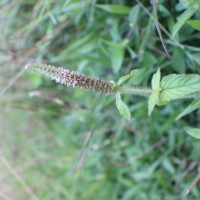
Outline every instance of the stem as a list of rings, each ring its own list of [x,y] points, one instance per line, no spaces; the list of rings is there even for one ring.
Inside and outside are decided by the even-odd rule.
[[[153,1],[152,5],[153,3],[153,8],[154,22],[156,28],[161,42],[164,50],[168,58],[171,59],[171,57],[167,49],[163,40],[162,34],[160,30],[158,19],[157,14],[157,6],[158,2],[155,0],[153,0]]]
[[[22,76],[26,69],[27,68],[22,68],[18,74],[3,88],[0,92],[0,96],[1,96],[15,83],[18,79],[18,77],[19,79],[21,75]]]
[[[144,88],[135,88],[137,87],[129,88],[117,87],[116,89],[118,92],[125,93],[140,95],[143,95],[141,96],[146,95],[144,96],[148,95],[147,96],[151,94],[153,91],[152,89]]]

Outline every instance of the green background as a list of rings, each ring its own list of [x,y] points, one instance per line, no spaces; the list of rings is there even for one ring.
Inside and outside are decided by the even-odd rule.
[[[81,89],[68,88],[56,83],[34,71],[27,71],[14,83],[14,78],[24,67],[28,63],[45,63],[57,66],[62,66],[87,75],[117,82],[119,78],[129,73],[134,69],[140,69],[138,75],[126,83],[126,87],[137,86],[150,87],[152,75],[160,68],[163,76],[175,73],[200,73],[200,32],[191,26],[187,24],[182,13],[193,8],[200,2],[192,0],[179,2],[175,0],[166,1],[160,0],[157,5],[157,12],[159,23],[165,32],[162,32],[164,42],[172,58],[168,59],[164,51],[159,37],[155,28],[152,4],[148,1],[114,0],[80,0],[39,1],[33,0],[1,0],[0,5],[0,90],[11,84],[12,85],[0,98],[0,199],[4,199],[79,200],[134,200],[160,200],[200,199],[200,192],[198,183],[186,194],[193,180],[198,176],[200,159],[200,142],[185,133],[188,128],[199,126],[200,114],[198,110],[177,121],[175,119],[192,100],[179,100],[171,102],[165,106],[155,108],[150,117],[148,115],[147,98],[130,95],[122,95],[122,98],[129,108],[132,116],[129,122],[119,114],[115,105],[115,97],[111,95],[105,96]],[[172,36],[177,19],[182,24],[175,36]],[[199,9],[189,20],[200,18]]]

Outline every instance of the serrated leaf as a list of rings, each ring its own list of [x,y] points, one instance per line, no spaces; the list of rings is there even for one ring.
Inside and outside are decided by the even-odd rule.
[[[186,132],[193,137],[197,139],[200,139],[200,129],[194,128],[192,129],[186,131]]]
[[[134,77],[139,70],[132,70],[129,74],[122,77],[118,80],[117,85],[120,85],[129,79]]]
[[[154,108],[157,103],[159,95],[159,91],[153,91],[149,98],[148,103],[148,115],[150,115]]]
[[[161,75],[160,70],[159,68],[155,74],[154,74],[151,82],[152,86],[152,89],[155,90],[159,90],[160,88],[160,79]]]
[[[180,98],[193,93],[200,91],[200,76],[195,74],[185,75],[184,74],[180,75],[173,74],[165,77],[161,80],[161,86],[160,84],[161,89],[159,97],[159,102],[165,102]]]
[[[105,11],[115,14],[129,14],[131,10],[132,9],[128,6],[121,5],[117,4],[102,4],[102,5],[100,4],[95,5],[98,7],[96,8],[99,8]]]
[[[190,8],[186,10],[179,16],[178,20],[174,26],[173,27],[172,36],[173,38],[182,27],[186,22],[186,21],[190,19],[193,14],[199,9],[196,8]]]
[[[126,104],[122,101],[121,96],[119,92],[117,92],[115,96],[116,96],[116,106],[122,116],[126,118],[128,120],[130,120],[131,116],[130,112]]]
[[[197,97],[187,108],[180,113],[176,119],[177,120],[192,112],[197,109],[200,108],[200,97]]]
[[[188,20],[186,23],[188,24],[193,28],[200,31],[200,20]]]

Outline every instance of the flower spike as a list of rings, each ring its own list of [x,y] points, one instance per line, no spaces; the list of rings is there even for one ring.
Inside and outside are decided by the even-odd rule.
[[[115,84],[112,82],[94,78],[89,77],[70,70],[62,67],[55,67],[50,65],[42,64],[29,64],[24,67],[26,68],[32,68],[39,71],[44,74],[48,76],[49,76],[58,83],[65,85],[68,87],[70,86],[80,88],[92,90],[92,91],[104,94],[111,94],[116,92],[115,89]]]

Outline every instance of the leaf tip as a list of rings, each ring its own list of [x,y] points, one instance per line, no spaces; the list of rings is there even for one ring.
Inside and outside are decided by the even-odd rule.
[[[116,99],[116,106],[120,113],[125,119],[130,120],[131,118],[131,114],[129,110],[127,105],[122,101],[121,96],[119,92],[118,91],[115,95]]]
[[[193,137],[197,139],[200,139],[200,129],[196,128],[191,129],[187,130],[186,129],[186,133]]]

